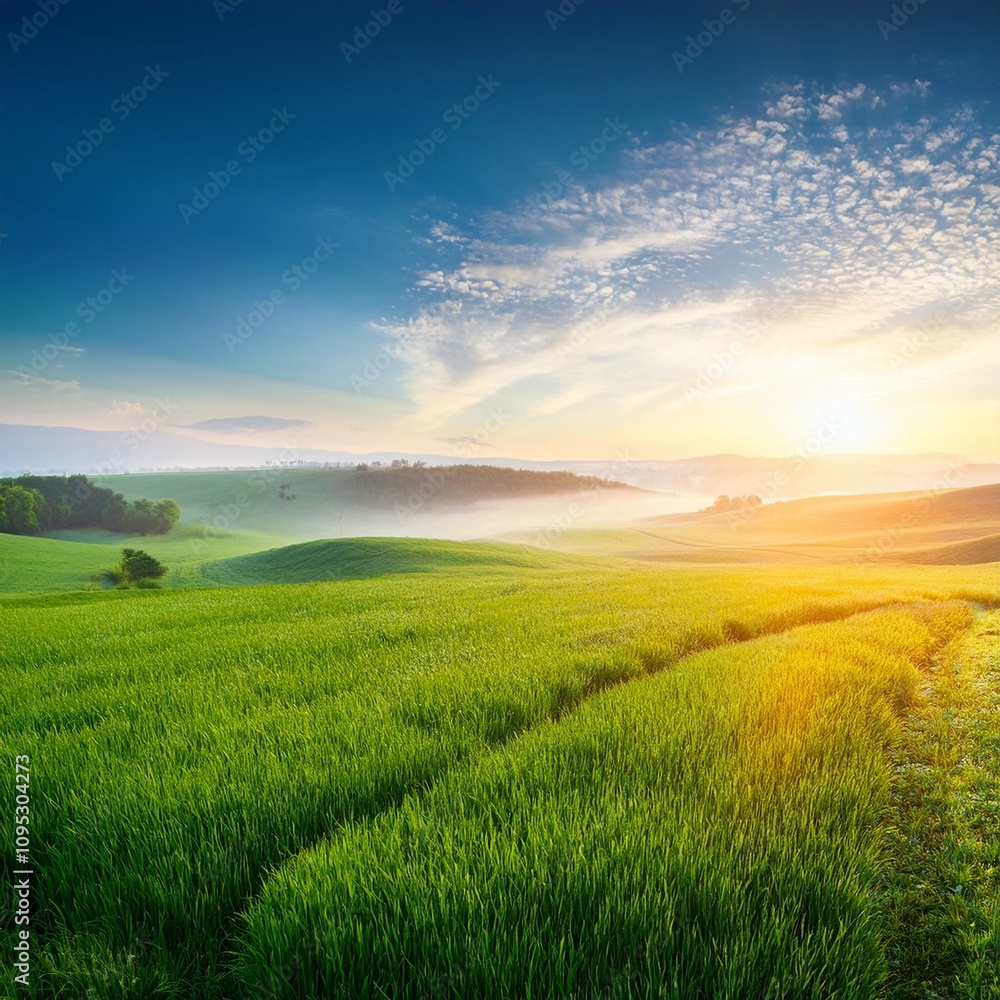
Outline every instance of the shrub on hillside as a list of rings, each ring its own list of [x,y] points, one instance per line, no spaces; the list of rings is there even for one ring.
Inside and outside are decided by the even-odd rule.
[[[137,550],[126,548],[122,550],[121,572],[126,582],[136,583],[141,580],[147,579],[151,580],[160,578],[166,574],[166,567],[143,550]]]
[[[93,578],[97,582],[101,580],[120,589],[158,587],[156,581],[165,575],[167,568],[143,550],[124,548],[122,552],[122,558],[118,565]]]

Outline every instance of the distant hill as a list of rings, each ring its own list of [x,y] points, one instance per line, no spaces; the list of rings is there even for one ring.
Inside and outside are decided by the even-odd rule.
[[[375,507],[473,504],[484,500],[521,499],[608,489],[636,492],[635,488],[625,484],[563,471],[557,472],[534,471],[495,466],[463,464],[459,465],[416,468],[382,468],[356,471],[345,480],[346,493],[356,504]]]
[[[297,538],[415,534],[467,538],[491,534],[493,521],[479,514],[477,505],[513,506],[534,501],[557,514],[576,497],[585,497],[589,510],[596,509],[595,498],[620,497],[646,502],[645,514],[670,508],[657,504],[657,495],[592,477],[481,466],[455,466],[442,468],[349,470],[268,468],[256,470],[135,474],[92,478],[97,485],[113,487],[129,500],[142,495],[157,500],[169,497],[180,505],[184,522],[210,525],[217,529],[274,533]]]
[[[827,494],[873,494],[938,489],[943,485],[958,488],[1000,483],[1000,464],[972,462],[962,456],[945,454],[899,455],[863,455],[829,454],[799,460],[759,456],[719,455],[669,461],[653,461],[631,464],[620,478],[641,488],[705,496],[713,500],[719,495],[740,495],[757,494],[768,500],[812,497]],[[573,471],[587,472],[584,466],[572,465]]]
[[[465,464],[503,466],[536,471],[565,472],[618,480],[643,489],[691,495],[693,510],[723,494],[804,497],[833,492],[864,494],[932,489],[941,482],[967,487],[1000,482],[1000,464],[971,461],[961,456],[945,454],[897,455],[819,455],[801,460],[776,457],[722,454],[682,459],[633,458],[612,460],[533,460],[499,456],[464,460]],[[335,449],[268,447],[241,443],[238,435],[231,441],[205,441],[168,425],[140,435],[127,431],[94,431],[76,428],[0,424],[0,476],[24,472],[110,474],[125,472],[245,469],[267,466],[287,468],[306,463],[317,466],[402,459],[421,460],[430,465],[458,464],[459,460],[445,455],[396,452],[361,454]],[[767,492],[776,479],[784,483],[777,492]]]
[[[582,528],[566,530],[555,542],[560,550],[664,561],[720,563],[879,563],[967,564],[1000,561],[1000,484],[963,489],[865,496],[828,496],[778,502],[735,512],[704,512],[654,517],[606,531]],[[511,540],[522,536],[511,532]]]

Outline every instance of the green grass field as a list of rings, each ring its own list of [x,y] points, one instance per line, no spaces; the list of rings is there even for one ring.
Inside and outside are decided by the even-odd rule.
[[[296,858],[271,878],[246,916],[240,966],[243,980],[267,982],[268,970],[299,964],[301,974],[278,992],[283,996],[363,997],[432,995],[444,985],[461,996],[599,996],[649,992],[666,997],[874,997],[887,976],[874,893],[885,862],[877,825],[890,800],[883,745],[899,740],[895,709],[908,701],[918,682],[918,666],[969,621],[966,607],[947,605],[869,615],[691,657],[675,668],[597,696],[569,718],[547,725],[371,821],[360,822]]]
[[[79,529],[54,532],[43,538],[0,534],[0,600],[6,595],[101,589],[93,577],[117,562],[124,546],[141,547],[169,567],[169,573],[162,582],[165,587],[212,585],[201,569],[206,562],[240,556],[288,544],[289,537],[247,532],[218,530],[206,525],[181,523],[165,535],[143,537],[115,534],[97,529]]]
[[[491,543],[353,537],[288,545],[286,536],[185,524],[140,544],[171,567],[162,590],[102,590],[88,580],[131,540],[95,533],[43,539],[0,537],[0,692],[5,759],[30,755],[35,950],[30,985],[0,993],[34,998],[637,997],[969,999],[1000,997],[998,818],[998,564],[701,564],[613,559],[596,544],[586,555]]]

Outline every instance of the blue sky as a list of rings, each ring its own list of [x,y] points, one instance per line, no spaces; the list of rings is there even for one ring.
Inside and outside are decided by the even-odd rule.
[[[538,3],[366,3],[117,4],[73,0],[48,16],[37,3],[3,3],[1,421],[124,430],[170,401],[170,430],[239,443],[445,452],[474,437],[481,451],[538,458],[677,457],[719,452],[781,455],[830,425],[830,451],[949,451],[1000,459],[997,224],[1000,214],[997,3],[908,3],[909,15],[887,3],[600,4]],[[350,50],[374,11],[387,11],[366,47]]]

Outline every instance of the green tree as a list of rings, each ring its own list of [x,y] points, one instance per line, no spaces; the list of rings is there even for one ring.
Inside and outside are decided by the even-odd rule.
[[[49,531],[64,527],[69,523],[70,511],[67,503],[63,500],[42,494],[42,501],[36,512],[42,531]]]
[[[163,526],[162,531],[167,532],[179,522],[181,515],[181,511],[177,502],[172,499],[164,499],[155,505],[155,510]]]
[[[149,499],[139,498],[132,504],[126,515],[125,524],[126,530],[131,533],[143,535],[158,533],[159,521],[153,504]]]
[[[130,584],[137,584],[141,581],[158,579],[165,575],[166,567],[143,550],[124,548],[122,552],[122,558],[119,568],[119,573],[123,583]]]
[[[42,494],[33,489],[27,489],[18,485],[12,485],[3,489],[6,526],[6,532],[17,534],[37,534],[40,530],[38,512],[44,502]]]
[[[101,512],[100,519],[101,526],[109,531],[122,531],[127,529],[129,508],[122,494],[114,492],[104,505]]]

